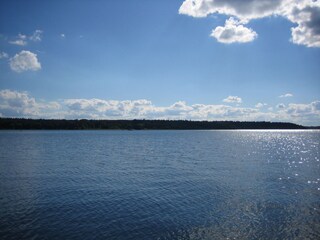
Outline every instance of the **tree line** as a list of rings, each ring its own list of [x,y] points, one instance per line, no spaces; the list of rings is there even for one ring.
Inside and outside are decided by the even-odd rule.
[[[271,122],[237,121],[200,121],[178,120],[89,120],[85,119],[77,120],[53,119],[35,119],[13,118],[0,118],[0,129],[18,129],[51,130],[97,130],[101,129],[146,130],[189,130],[202,130],[234,129],[304,129],[311,128],[292,123],[284,122]]]

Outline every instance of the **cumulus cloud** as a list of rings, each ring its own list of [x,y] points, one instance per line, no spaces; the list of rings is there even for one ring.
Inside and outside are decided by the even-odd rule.
[[[272,107],[266,111],[260,109],[226,105],[222,104],[192,104],[190,105],[183,101],[179,101],[167,106],[156,106],[150,101],[145,99],[135,100],[125,100],[121,101],[117,100],[91,99],[67,99],[51,102],[36,99],[26,92],[22,92],[9,90],[0,90],[0,115],[4,117],[52,118],[81,119],[81,118],[92,119],[165,119],[216,120],[251,121],[288,121],[303,124],[309,124],[320,125],[320,101],[315,101],[308,104],[297,104],[279,105],[274,111]]]
[[[144,99],[136,100],[129,100],[121,101],[113,100],[91,99],[68,99],[63,102],[68,109],[70,117],[75,117],[84,116],[87,118],[104,118],[108,117],[115,118],[131,118],[134,116],[138,118],[142,116],[146,116],[150,111],[156,111],[155,108],[150,101]]]
[[[214,29],[211,34],[212,37],[216,38],[218,42],[224,43],[228,44],[237,42],[242,43],[250,42],[254,40],[257,36],[256,32],[249,28],[245,27],[237,21],[232,18],[230,18],[225,22],[225,26],[219,26]]]
[[[260,103],[260,102],[256,104],[255,107],[257,108],[261,108],[268,105],[269,104],[264,103]]]
[[[28,41],[39,42],[42,40],[42,36],[43,32],[42,30],[36,30],[29,36],[28,36],[24,34],[18,34],[18,36],[13,40],[9,41],[10,44],[21,46],[24,46],[28,44]]]
[[[303,103],[305,104],[297,103],[290,103],[286,105],[282,103],[277,105],[278,112],[273,112],[274,116],[276,116],[277,119],[281,119],[283,121],[287,121],[311,125],[320,125],[320,102],[319,100],[308,103]],[[271,111],[273,110],[272,108]]]
[[[280,98],[284,98],[293,97],[293,94],[289,93],[284,94],[279,96]]]
[[[5,52],[0,52],[0,59],[8,58],[10,56]]]
[[[17,72],[30,71],[36,71],[41,69],[41,65],[39,61],[38,62],[37,54],[33,53],[32,52],[23,50],[10,59],[10,67],[13,71]]]
[[[195,17],[205,17],[211,14],[215,14],[215,13],[227,15],[235,16],[245,22],[246,21],[253,19],[265,17],[271,15],[281,4],[281,0],[244,0],[240,1],[236,0],[185,0],[181,6],[179,10],[179,14],[184,14]]]
[[[21,92],[9,90],[0,90],[0,112],[2,116],[7,117],[48,117],[53,116],[52,113],[57,111],[60,107],[59,103],[55,102],[45,102],[37,101],[26,92]]]
[[[291,28],[292,36],[291,41],[296,44],[303,45],[310,47],[320,47],[320,1],[316,0],[317,1],[311,0],[300,0],[302,1],[297,1],[293,4],[291,9],[284,9],[284,14],[289,20],[298,26]]]
[[[197,104],[189,105],[183,101],[178,101],[168,106],[156,106],[152,104],[152,102],[144,99],[119,101],[113,100],[91,99],[67,99],[63,102],[66,109],[66,118],[78,118],[101,119],[160,119],[182,119],[205,120],[234,120],[255,119],[259,112],[255,109],[234,107],[225,105],[213,105]]]
[[[241,1],[235,0],[185,0],[182,4],[179,10],[179,13],[194,17],[206,17],[212,14],[220,14],[233,17],[239,20],[238,28],[242,26],[242,32],[244,31],[251,36],[251,41],[255,39],[257,35],[252,29],[247,28],[241,24],[247,24],[252,20],[272,16],[282,16],[297,25],[291,29],[292,36],[291,41],[296,44],[304,45],[308,47],[320,47],[320,26],[319,22],[320,16],[320,1],[316,0],[245,0]],[[220,26],[215,29],[216,30],[221,32],[226,27]],[[228,35],[232,34],[237,35],[238,31],[229,31]],[[225,43],[231,43],[229,42],[219,41]]]
[[[320,117],[320,101],[315,101],[308,104],[298,104],[294,103],[288,104],[289,105],[285,108],[283,110],[287,118],[294,120],[292,121],[310,122],[315,122],[319,121]],[[319,124],[319,123],[320,122],[316,123]]]
[[[294,103],[288,104],[287,108],[285,108],[286,113],[287,113],[293,116],[300,116],[300,114],[309,114],[320,113],[320,101],[315,101],[308,104],[292,104]]]
[[[227,98],[223,99],[223,102],[232,103],[242,103],[242,99],[240,97],[236,96],[228,96]]]

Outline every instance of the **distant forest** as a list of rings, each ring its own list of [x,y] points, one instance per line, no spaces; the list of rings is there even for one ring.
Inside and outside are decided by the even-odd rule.
[[[307,127],[291,123],[277,122],[251,122],[229,121],[199,121],[177,120],[85,120],[87,119],[77,120],[33,119],[9,118],[0,118],[0,129],[17,129],[24,130],[22,129],[31,130],[75,130],[108,130],[106,129],[115,130],[117,129],[122,130],[194,130],[203,130],[236,129],[308,129],[315,128],[319,129],[319,127]]]

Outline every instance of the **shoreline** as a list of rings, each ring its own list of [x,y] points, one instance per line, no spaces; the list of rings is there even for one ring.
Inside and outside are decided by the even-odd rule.
[[[319,130],[320,126],[304,126],[288,122],[269,122],[261,121],[257,122],[249,121],[201,121],[179,120],[102,120],[91,120],[85,119],[77,120],[55,119],[36,119],[14,118],[0,118],[0,130],[125,130],[129,131],[136,130]]]

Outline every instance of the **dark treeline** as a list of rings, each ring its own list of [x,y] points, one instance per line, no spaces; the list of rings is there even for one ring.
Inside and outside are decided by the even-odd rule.
[[[200,129],[307,129],[307,127],[291,123],[277,122],[250,122],[228,121],[198,121],[176,120],[84,120],[63,120],[31,119],[9,118],[0,118],[0,129],[35,129],[64,130],[105,129],[143,130],[144,129],[152,130],[161,129],[163,130],[168,129],[182,130],[193,129]]]

